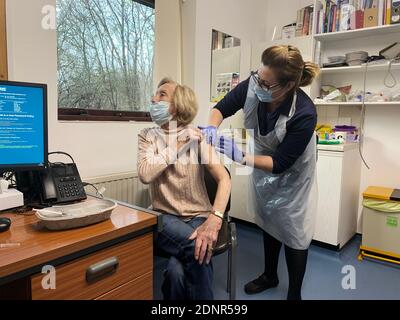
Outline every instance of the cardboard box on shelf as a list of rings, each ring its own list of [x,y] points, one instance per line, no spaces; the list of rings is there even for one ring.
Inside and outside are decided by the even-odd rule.
[[[282,28],[282,39],[291,39],[296,37],[296,24],[294,24],[292,25],[286,26]]]

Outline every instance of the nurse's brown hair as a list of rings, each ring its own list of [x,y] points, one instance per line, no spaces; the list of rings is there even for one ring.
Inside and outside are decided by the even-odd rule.
[[[262,62],[264,66],[267,66],[274,71],[278,81],[281,85],[285,85],[289,82],[295,82],[295,89],[296,89],[310,85],[319,73],[319,67],[315,64],[311,62],[304,62],[303,58],[298,48],[292,46],[283,45],[279,46],[274,46],[265,50],[262,55]]]

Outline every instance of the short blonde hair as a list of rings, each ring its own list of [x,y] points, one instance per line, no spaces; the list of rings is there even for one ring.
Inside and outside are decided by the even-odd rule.
[[[196,96],[194,92],[190,87],[179,84],[170,78],[163,78],[158,85],[158,88],[165,84],[171,84],[176,85],[175,91],[173,96],[172,101],[176,109],[176,113],[175,120],[181,125],[185,126],[189,124],[193,121],[197,114],[198,110],[198,104]]]
[[[169,84],[178,85],[178,83],[171,78],[167,77],[165,77],[158,83],[157,88],[159,88],[165,84]]]

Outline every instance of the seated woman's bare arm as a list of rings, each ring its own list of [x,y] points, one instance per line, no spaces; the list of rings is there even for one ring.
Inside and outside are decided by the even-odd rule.
[[[202,160],[213,177],[216,181],[218,186],[215,200],[213,205],[213,209],[222,213],[224,213],[226,209],[228,203],[231,190],[231,180],[227,171],[217,154],[214,147],[202,141],[201,148]]]
[[[216,181],[218,186],[215,200],[213,206],[213,210],[223,213],[225,212],[229,199],[231,188],[231,181],[228,173],[218,157],[213,146],[207,144],[203,141],[200,146],[202,158],[202,162],[207,168]],[[206,263],[210,262],[212,254],[212,250],[217,242],[219,230],[221,229],[222,224],[222,220],[214,214],[210,214],[207,220],[194,232],[190,238],[191,240],[196,239],[195,250],[195,257],[201,265],[205,259]]]

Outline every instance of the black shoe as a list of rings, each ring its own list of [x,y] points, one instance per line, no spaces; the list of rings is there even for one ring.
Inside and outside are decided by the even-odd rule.
[[[261,276],[245,285],[244,290],[247,294],[256,294],[261,292],[270,288],[274,288],[278,286],[279,282],[278,278],[276,278],[268,279],[266,275],[262,274]]]

